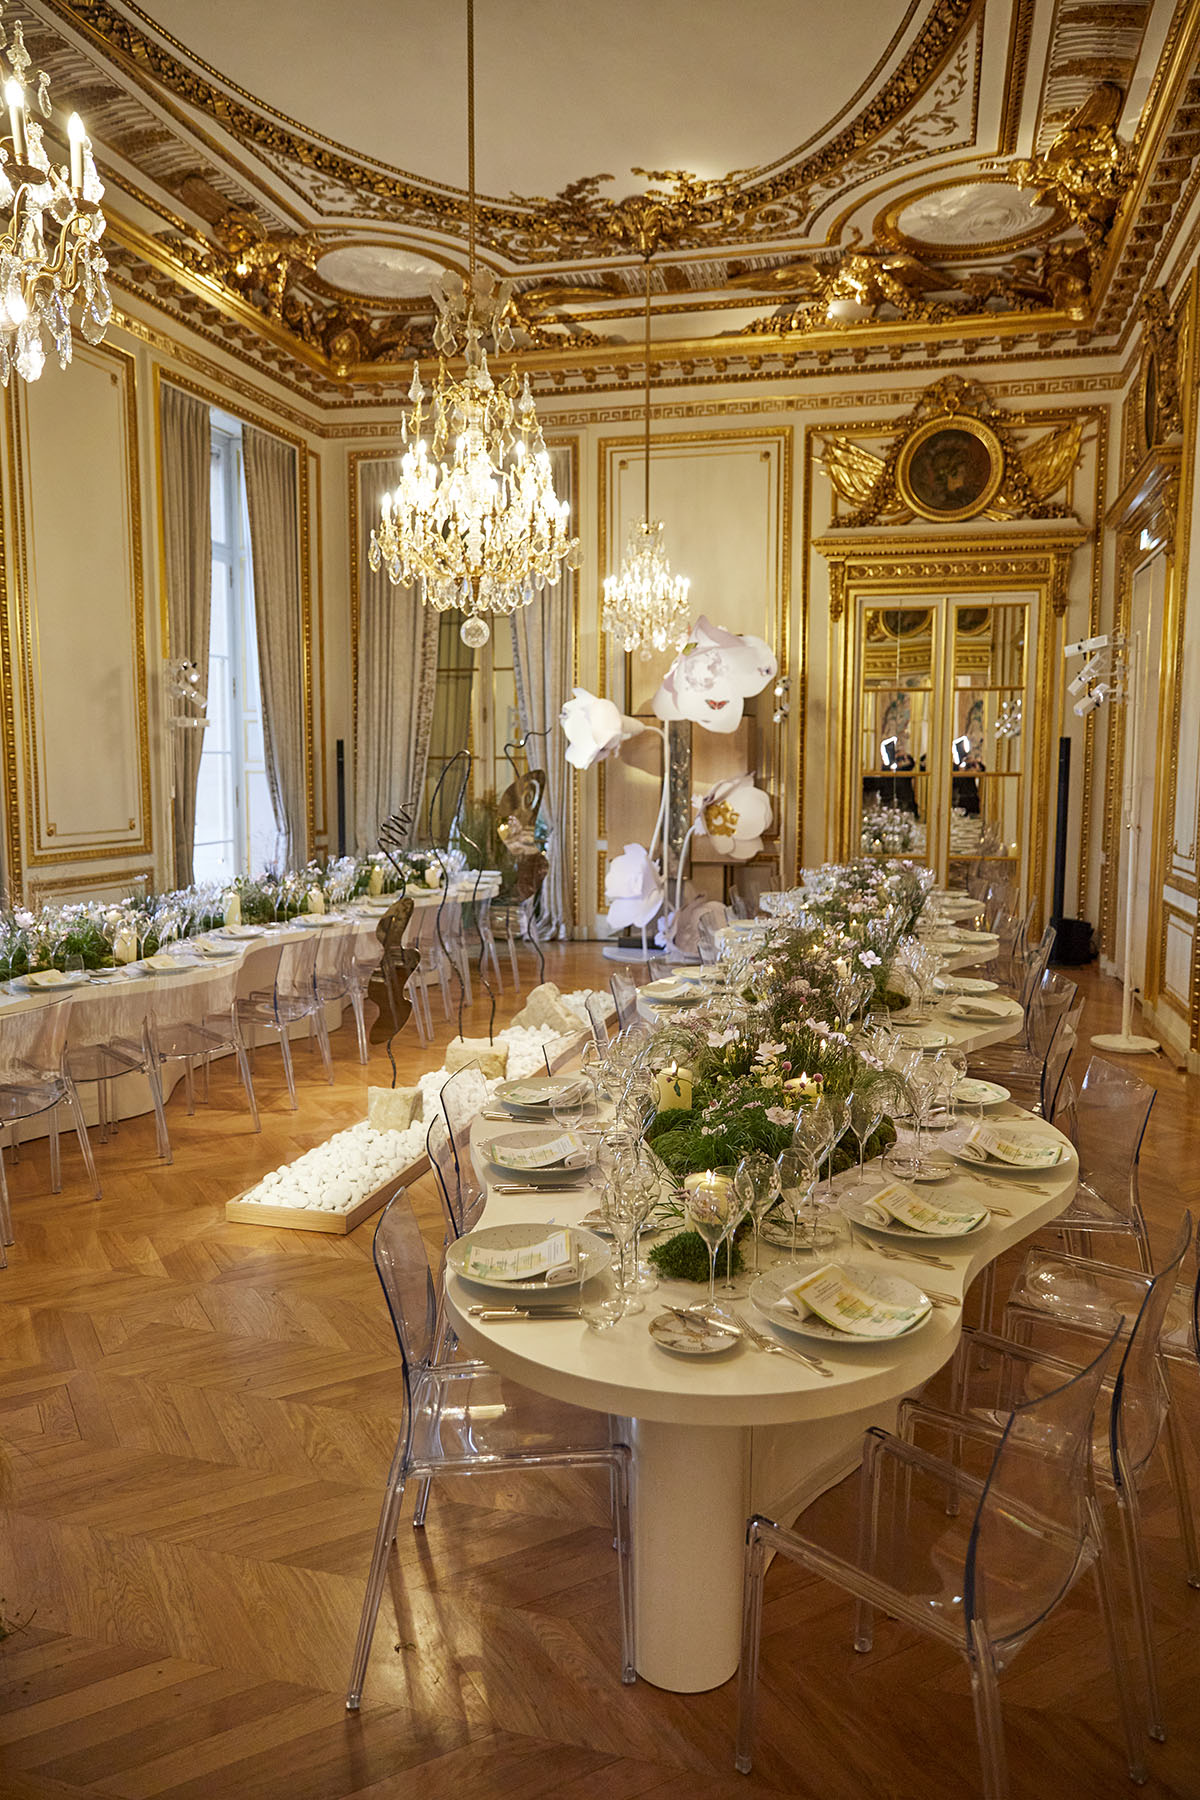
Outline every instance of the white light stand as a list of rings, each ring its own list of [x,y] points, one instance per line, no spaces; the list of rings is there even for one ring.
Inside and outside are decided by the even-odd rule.
[[[1122,1018],[1120,1032],[1093,1035],[1090,1042],[1095,1048],[1124,1055],[1151,1054],[1161,1047],[1153,1037],[1132,1033],[1134,916],[1140,834],[1140,717],[1144,696],[1144,676],[1141,664],[1140,632],[1133,636],[1127,660],[1123,659],[1124,641],[1121,637],[1091,639],[1067,648],[1067,655],[1092,653],[1080,676],[1069,686],[1072,693],[1087,685],[1083,698],[1075,702],[1074,711],[1083,717],[1108,701],[1125,704],[1125,778],[1123,825],[1126,836],[1126,883],[1124,937]]]

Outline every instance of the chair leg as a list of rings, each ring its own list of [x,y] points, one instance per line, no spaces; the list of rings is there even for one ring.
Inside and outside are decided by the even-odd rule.
[[[1143,1550],[1139,1501],[1135,1486],[1124,1477],[1117,1491],[1118,1505],[1129,1584],[1135,1636],[1141,1668],[1146,1710],[1146,1728],[1149,1736],[1156,1741],[1164,1741],[1166,1735],[1158,1686],[1156,1654]]]
[[[364,999],[361,989],[355,986],[348,991],[355,1022],[359,1060],[362,1065],[367,1064],[369,1057],[368,1043],[365,1019]]]
[[[186,1097],[186,1109],[189,1117],[195,1117],[195,1088],[192,1056],[188,1055],[183,1058],[184,1064],[185,1091]]]
[[[328,1032],[322,1008],[318,1008],[310,1017],[310,1031],[315,1030],[318,1049],[320,1053],[328,1083],[333,1084],[334,1076]]]
[[[86,1171],[92,1187],[93,1199],[100,1200],[102,1191],[94,1161],[82,1108],[77,1091],[73,1083],[69,1082],[66,1097]],[[55,1125],[54,1142],[57,1143],[57,1130]]]
[[[278,1029],[280,1046],[287,1088],[292,1110],[297,1110],[297,1101],[291,1052],[287,1034],[286,1026],[281,1025]]]
[[[4,1168],[2,1147],[0,1147],[0,1255],[4,1246],[14,1243],[9,1192]],[[7,1258],[0,1266],[7,1266]]]
[[[51,1191],[56,1194],[62,1191],[61,1160],[57,1106],[50,1108],[48,1123]]]
[[[1009,1790],[1005,1749],[995,1661],[982,1624],[977,1619],[973,1625],[974,1640],[970,1658],[972,1695],[983,1775],[984,1800],[1008,1800]]]
[[[751,1772],[755,1731],[762,1624],[762,1608],[766,1558],[760,1532],[760,1521],[753,1517],[748,1525],[744,1572],[742,1641],[738,1677],[738,1707],[735,1749],[735,1768],[742,1774]]]
[[[507,940],[515,988],[517,992],[521,992],[521,984],[517,953],[516,941],[510,924],[507,931]]]
[[[622,1446],[623,1452],[612,1465],[616,1504],[614,1510],[617,1543],[619,1594],[621,1618],[622,1656],[621,1680],[626,1686],[636,1681],[636,1663],[632,1537],[629,1486],[630,1458]]]
[[[234,1040],[234,1047],[239,1067],[239,1072],[246,1095],[255,1133],[261,1133],[261,1122],[248,1059],[244,1044],[239,1037]]]
[[[402,1436],[396,1447],[381,1509],[353,1657],[346,1702],[347,1710],[358,1711],[388,1564],[403,1500],[406,1478],[405,1461],[407,1446]]]
[[[162,1088],[161,1065],[147,1035],[143,1041],[143,1065],[150,1091],[155,1120],[157,1154],[169,1166],[173,1159],[166,1121]]]
[[[1093,1526],[1093,1535],[1100,1549],[1093,1563],[1093,1577],[1106,1635],[1111,1669],[1116,1688],[1130,1777],[1136,1784],[1146,1781],[1146,1769],[1132,1692],[1132,1684],[1126,1663],[1124,1642],[1121,1631],[1119,1610],[1114,1593],[1103,1518],[1094,1500],[1089,1502]]]

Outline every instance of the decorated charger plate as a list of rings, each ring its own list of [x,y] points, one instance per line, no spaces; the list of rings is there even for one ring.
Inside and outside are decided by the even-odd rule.
[[[74,971],[44,970],[31,972],[24,976],[17,978],[15,985],[20,985],[33,992],[46,991],[63,991],[80,987],[88,983],[88,974],[84,971]]]
[[[195,946],[200,955],[211,960],[226,960],[239,954],[236,945],[216,941],[198,940]]]
[[[188,971],[194,972],[197,965],[191,958],[186,960],[163,953],[156,953],[155,955],[144,959],[143,966],[146,972],[156,976],[165,976]]]
[[[959,1104],[988,1106],[1000,1104],[1011,1098],[1010,1090],[999,1084],[976,1078],[964,1078],[957,1083],[954,1092],[954,1098]]]
[[[690,1356],[707,1356],[724,1353],[737,1348],[742,1340],[738,1333],[720,1330],[700,1314],[690,1314],[685,1319],[671,1312],[663,1312],[648,1322],[649,1334],[657,1346],[671,1353]]]
[[[554,1296],[579,1286],[601,1273],[610,1264],[611,1250],[593,1233],[577,1226],[570,1227],[580,1270],[576,1279],[548,1284],[543,1278],[524,1281],[504,1280],[468,1274],[465,1265],[473,1243],[495,1249],[518,1249],[542,1243],[547,1238],[548,1224],[543,1221],[479,1228],[450,1243],[446,1248],[445,1261],[452,1272],[471,1285],[514,1295]]]
[[[996,992],[999,984],[992,980],[967,976],[955,975],[935,978],[934,988],[944,994],[954,994],[972,996],[982,996]]]
[[[1026,1176],[1036,1179],[1061,1167],[1068,1160],[1069,1152],[1066,1145],[1035,1135],[1012,1133],[1013,1138],[1032,1146],[1046,1146],[1058,1152],[1053,1160],[1030,1166],[1012,1163],[987,1155],[980,1147],[964,1144],[951,1148],[950,1153],[956,1161],[968,1167],[1019,1179]]]
[[[328,914],[306,914],[298,915],[290,922],[293,926],[322,928],[337,925],[344,922],[338,915]]]
[[[840,1209],[852,1222],[875,1234],[905,1242],[914,1247],[923,1242],[936,1243],[951,1243],[973,1236],[991,1224],[990,1213],[986,1215],[966,1231],[944,1233],[918,1230],[892,1218],[883,1223],[870,1216],[868,1210],[870,1195],[858,1196],[848,1195],[840,1200]]]
[[[999,934],[988,931],[969,930],[961,927],[955,927],[950,929],[955,941],[961,945],[992,944],[1000,943]]]
[[[260,925],[239,925],[237,926],[224,926],[220,928],[221,934],[231,940],[250,940],[266,935],[267,927]]]
[[[519,1157],[514,1159],[511,1153],[534,1151],[564,1136],[572,1137],[556,1125],[548,1127],[532,1127],[496,1134],[485,1145],[492,1181],[511,1182],[515,1177],[531,1186],[551,1186],[576,1185],[586,1177],[592,1167],[587,1150],[581,1142],[572,1138],[575,1149],[569,1159],[530,1167]]]
[[[1011,1018],[1023,1015],[1023,1009],[1018,1000],[993,999],[989,996],[962,995],[955,999],[943,1009],[949,1017],[963,1022],[984,1023],[1002,1023]],[[980,1004],[989,1000],[992,1004]]]
[[[528,1077],[500,1082],[494,1091],[494,1096],[507,1109],[517,1114],[547,1113],[557,1098],[578,1092],[586,1096],[586,1087],[578,1075],[546,1075]]]
[[[888,1273],[878,1272],[870,1266],[839,1262],[839,1266],[852,1281],[872,1297],[889,1304],[909,1306],[925,1305],[929,1310],[905,1331],[891,1337],[861,1336],[835,1327],[814,1315],[801,1316],[782,1298],[785,1288],[796,1280],[796,1270],[785,1267],[759,1275],[751,1285],[748,1296],[759,1313],[779,1328],[802,1338],[818,1340],[827,1344],[854,1346],[869,1345],[881,1349],[923,1328],[932,1316],[932,1306],[924,1292],[913,1283]]]
[[[703,991],[690,980],[674,977],[668,977],[646,984],[639,990],[640,996],[655,1004],[666,1004],[685,1005],[694,1004],[704,998]]]

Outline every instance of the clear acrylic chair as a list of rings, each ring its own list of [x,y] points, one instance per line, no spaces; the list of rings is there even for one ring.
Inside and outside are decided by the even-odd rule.
[[[369,1059],[365,1009],[365,986],[357,980],[355,935],[351,930],[335,931],[330,928],[322,931],[317,943],[315,978],[316,991],[323,1007],[335,1003],[349,1003],[355,1022],[359,1062],[365,1065]]]
[[[426,1148],[442,1201],[446,1222],[446,1242],[459,1238],[474,1227],[482,1213],[487,1190],[477,1175],[468,1147],[462,1155],[457,1150],[445,1117],[435,1115],[427,1131]]]
[[[1146,1127],[1156,1096],[1155,1090],[1136,1075],[1098,1057],[1092,1057],[1077,1090],[1064,1081],[1054,1116],[1057,1125],[1075,1144],[1079,1159],[1079,1181],[1071,1203],[1046,1229],[1067,1232],[1070,1247],[1090,1256],[1093,1234],[1122,1235],[1133,1241],[1139,1268],[1148,1273],[1154,1268],[1138,1190],[1138,1164]]]
[[[489,968],[498,991],[504,992],[504,985],[499,964],[492,918],[492,907],[500,882],[499,872],[484,870],[484,882],[479,885],[474,902],[476,927],[480,942],[479,961],[478,965],[481,978],[488,979]]]
[[[183,1062],[187,1114],[195,1115],[195,1068],[198,1063],[202,1072],[203,1096],[207,1102],[209,1087],[209,1066],[212,1055],[234,1053],[255,1133],[262,1130],[247,1054],[237,1015],[236,1001],[237,965],[230,964],[206,973],[203,983],[195,986],[180,975],[157,982],[145,1020],[146,1041],[159,1067],[173,1061]],[[264,952],[252,951],[249,955],[259,957]]]
[[[470,1149],[471,1123],[490,1097],[486,1082],[478,1064],[472,1063],[455,1072],[441,1087],[439,1097],[460,1169],[473,1170]]]
[[[1195,1530],[1182,1454],[1170,1406],[1170,1390],[1163,1363],[1161,1337],[1180,1267],[1192,1240],[1192,1219],[1186,1213],[1173,1247],[1158,1274],[1149,1275],[1050,1250],[1031,1249],[1016,1278],[1003,1314],[1001,1334],[968,1334],[956,1360],[953,1379],[956,1410],[969,1413],[976,1405],[973,1375],[981,1365],[986,1383],[1006,1382],[1006,1404],[1016,1404],[1041,1380],[1058,1381],[1063,1371],[1088,1360],[1124,1320],[1122,1355],[1103,1385],[1108,1411],[1099,1419],[1093,1451],[1093,1473],[1097,1484],[1117,1501],[1150,1736],[1164,1738],[1140,1512],[1139,1487],[1161,1440],[1174,1494],[1190,1586],[1200,1586]]]
[[[15,1128],[24,1120],[47,1113],[51,1191],[58,1194],[62,1187],[58,1107],[66,1102],[95,1200],[101,1198],[101,1191],[81,1105],[66,1059],[66,1042],[72,1006],[72,998],[65,996],[33,1006],[6,1011],[0,1036],[0,1125]],[[0,1146],[0,1247],[14,1243],[3,1152]]]
[[[315,1038],[329,1084],[334,1080],[323,1002],[317,991],[315,978],[318,941],[311,931],[302,936],[287,939],[282,946],[266,946],[247,955],[239,980],[236,1007],[238,1021],[243,1030],[262,1031],[277,1034],[291,1108],[296,1111],[297,1103],[289,1033],[291,1027],[307,1020],[310,1040]],[[263,979],[275,958],[273,977]]]
[[[423,1484],[413,1519],[414,1528],[424,1527],[428,1483],[435,1477],[487,1473],[509,1476],[525,1469],[591,1467],[609,1473],[614,1496],[620,1602],[621,1676],[624,1683],[635,1680],[634,1664],[629,1499],[630,1454],[627,1445],[611,1442],[606,1416],[550,1403],[504,1380],[482,1362],[436,1359],[436,1294],[426,1250],[405,1190],[401,1189],[382,1212],[374,1237],[374,1257],[400,1350],[403,1384],[400,1428],[381,1507],[347,1693],[347,1708],[358,1711],[388,1565],[410,1476]]]
[[[1135,1781],[1145,1778],[1104,1548],[1104,1531],[1090,1476],[1093,1423],[1103,1379],[1116,1353],[1116,1333],[1084,1370],[1070,1370],[1048,1391],[1015,1406],[998,1429],[946,1414],[941,1455],[873,1427],[864,1438],[855,1554],[756,1516],[748,1524],[736,1763],[742,1773],[751,1769],[758,1682],[765,1566],[772,1551],[791,1559],[857,1597],[854,1648],[864,1654],[872,1649],[876,1608],[958,1650],[968,1662],[986,1800],[1005,1800],[1009,1792],[997,1679],[1082,1572],[1093,1569],[1113,1668],[1129,1766]]]
[[[602,1054],[606,1052],[609,1044],[608,1016],[603,995],[591,990],[586,996],[584,1004],[590,1022],[593,1038],[597,1048]]]
[[[104,1144],[118,1131],[119,1109],[114,1103],[113,1084],[130,1073],[144,1077],[154,1113],[158,1156],[168,1165],[173,1161],[164,1108],[160,1065],[149,1040],[148,1021],[154,998],[142,982],[115,977],[105,985],[95,984],[74,997],[68,1023],[66,1066],[77,1088],[84,1084],[95,1087],[100,1142]],[[188,976],[171,974],[166,981],[186,980]]]
[[[617,1011],[618,1028],[623,1029],[637,1022],[639,1016],[637,1008],[637,984],[627,970],[615,970],[610,974],[609,986]]]

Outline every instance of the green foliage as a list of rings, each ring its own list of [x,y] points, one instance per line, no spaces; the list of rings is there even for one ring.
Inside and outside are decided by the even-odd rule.
[[[648,1258],[663,1279],[708,1283],[710,1270],[709,1250],[702,1237],[695,1231],[685,1230],[653,1247],[648,1253]],[[744,1263],[739,1231],[733,1244],[733,1274],[741,1273]],[[718,1276],[723,1276],[727,1262],[728,1248],[723,1244],[718,1254],[717,1267]]]

